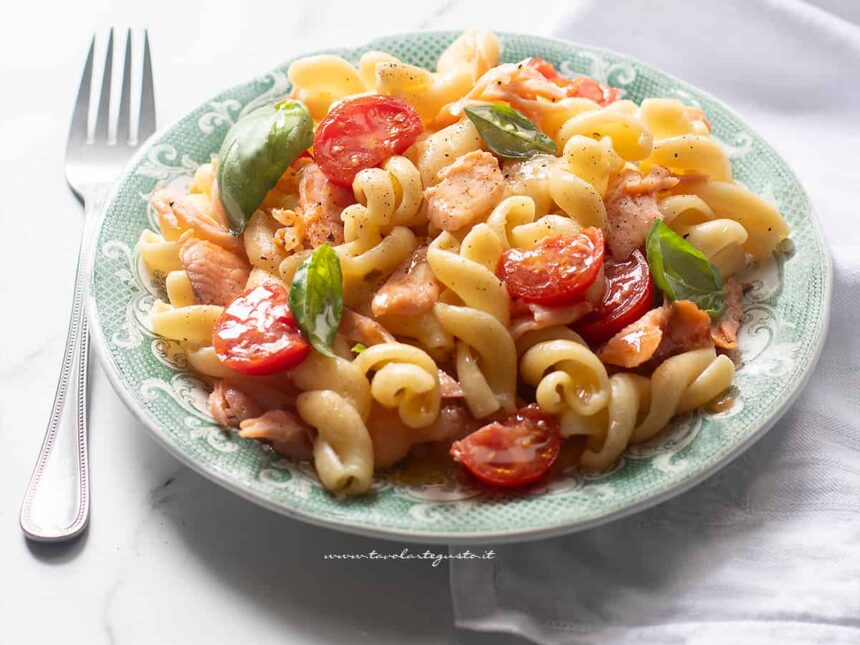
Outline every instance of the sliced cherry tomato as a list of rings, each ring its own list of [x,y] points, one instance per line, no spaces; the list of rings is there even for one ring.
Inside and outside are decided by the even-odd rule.
[[[626,260],[607,259],[604,264],[605,286],[603,298],[599,305],[590,313],[574,325],[575,330],[589,343],[596,344],[607,340],[629,324],[637,320],[653,307],[654,289],[647,261],[640,251],[636,250]]]
[[[604,106],[618,99],[618,90],[608,85],[594,80],[586,76],[580,76],[572,79],[559,75],[556,69],[548,62],[541,58],[533,58],[529,64],[546,78],[565,89],[568,97],[581,97],[590,99]]]
[[[543,413],[535,403],[519,410],[503,422],[493,422],[452,444],[450,452],[454,460],[464,465],[471,474],[487,484],[502,487],[514,487],[529,484],[543,477],[558,457],[561,443],[559,423],[557,417]]]
[[[287,292],[282,286],[273,284],[262,284],[247,291],[228,306],[217,322],[213,331],[213,345],[219,360],[230,368],[247,375],[262,375],[290,369],[303,361],[310,352],[310,346],[298,330],[296,322],[289,309]]]
[[[511,297],[548,306],[559,306],[574,303],[597,278],[604,259],[604,240],[601,230],[591,227],[575,236],[559,236],[546,238],[530,249],[510,249],[501,256],[496,272],[498,277],[503,280]]]
[[[321,122],[315,134],[313,144],[314,156],[322,171],[330,181],[350,187],[357,173],[363,169],[377,166],[389,156],[399,154],[414,143],[423,128],[420,118],[415,109],[401,99],[380,95],[368,95],[345,101],[334,108]]]

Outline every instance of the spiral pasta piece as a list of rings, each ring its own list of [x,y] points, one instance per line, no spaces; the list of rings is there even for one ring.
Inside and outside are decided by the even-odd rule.
[[[748,238],[747,230],[737,222],[729,219],[716,219],[711,221],[689,226],[674,227],[677,233],[682,236],[691,244],[702,252],[710,262],[718,268],[722,277],[727,278],[745,266],[745,258],[744,245]]]
[[[471,152],[482,149],[483,142],[473,123],[469,119],[464,119],[459,122],[442,129],[430,135],[411,149],[411,157],[420,172],[423,186],[431,186],[436,182],[439,171],[454,160]]]
[[[537,344],[543,342],[557,340],[564,340],[573,342],[587,348],[587,344],[580,335],[573,331],[570,327],[561,325],[555,325],[536,330],[527,331],[518,338],[515,343],[517,356],[521,356],[528,350]]]
[[[567,170],[592,186],[599,195],[603,196],[606,192],[611,175],[620,171],[624,166],[624,161],[615,151],[611,137],[605,137],[599,141],[587,136],[574,135],[565,143],[562,154],[563,164]]]
[[[606,232],[609,227],[605,204],[599,192],[588,182],[562,167],[554,172],[550,181],[550,193],[554,202],[573,220],[582,227],[595,226]]]
[[[290,379],[295,386],[304,391],[331,389],[347,400],[354,408],[362,419],[366,420],[370,412],[371,398],[370,386],[364,374],[350,361],[340,357],[327,357],[313,350],[308,357],[290,372]]]
[[[423,199],[423,188],[420,174],[416,166],[407,158],[400,156],[392,156],[387,159],[380,168],[370,168],[359,171],[353,183],[353,188],[357,201],[365,206],[369,212],[367,216],[377,227],[398,225],[403,226],[417,226],[426,222],[426,217],[422,217],[420,209]]]
[[[659,202],[659,207],[664,216],[664,220],[671,228],[704,254],[710,262],[718,268],[723,279],[730,276],[746,266],[746,254],[744,246],[748,238],[747,230],[737,221],[724,218],[718,218],[713,210],[699,196],[682,194],[668,197]]]
[[[550,180],[556,168],[561,164],[561,160],[554,155],[538,154],[524,160],[504,160],[502,167],[503,175],[506,185],[505,196],[531,197],[535,205],[535,217],[540,217],[553,211],[554,205],[550,191]]]
[[[243,236],[244,248],[249,261],[253,267],[261,269],[271,274],[276,274],[282,261],[287,257],[274,242],[274,236],[280,225],[272,216],[261,210],[257,210],[252,214],[247,223]]]
[[[647,98],[642,101],[639,110],[640,117],[653,136],[654,141],[691,134],[700,135],[709,135],[709,128],[704,121],[704,114],[699,110],[685,105],[677,99],[657,98]]]
[[[596,112],[601,110],[601,106],[592,100],[580,97],[571,97],[548,103],[541,104],[540,109],[535,116],[543,132],[555,140],[559,148],[563,148],[568,140],[572,135],[566,134],[565,138],[560,138],[562,127],[573,118],[588,112]]]
[[[650,398],[647,414],[631,435],[631,442],[638,443],[648,440],[658,433],[676,413],[694,408],[706,402],[730,386],[734,375],[734,366],[730,359],[724,355],[717,357],[714,348],[705,348],[686,352],[668,359],[658,366],[651,377]],[[696,387],[688,394],[694,383]]]
[[[775,207],[743,187],[735,183],[716,181],[700,181],[691,183],[684,187],[685,191],[702,199],[713,211],[717,217],[734,220],[743,226],[749,236],[743,247],[758,260],[764,260],[772,254],[778,244],[788,236],[789,227]]]
[[[445,232],[441,233],[428,247],[427,260],[436,278],[453,292],[469,307],[491,314],[503,325],[507,325],[510,317],[510,299],[503,282],[496,277],[495,270],[502,252],[502,245],[495,233],[487,224],[477,224],[460,244],[452,234]]]
[[[279,273],[283,282],[288,285],[292,283],[294,276],[300,265],[311,253],[310,249],[295,252],[285,258],[279,266]]]
[[[141,234],[137,244],[137,248],[146,267],[151,271],[159,271],[165,273],[184,269],[179,257],[179,243],[174,240],[166,240],[163,236],[146,228]]]
[[[357,71],[349,62],[339,56],[329,55],[320,55],[300,59],[293,62],[288,69],[288,77],[293,86],[292,96],[304,102],[308,107],[315,121],[325,117],[332,103],[347,96],[364,92],[366,88]]]
[[[381,405],[390,409],[397,409],[401,420],[410,427],[417,428],[429,426],[438,417],[441,395],[437,368],[435,361],[421,349],[401,343],[382,343],[365,349],[353,360],[353,365],[364,375],[375,372],[371,380],[371,396]]]
[[[561,414],[561,430],[563,436],[586,435],[589,441],[580,461],[582,467],[589,470],[604,470],[612,466],[627,446],[650,439],[665,426],[672,417],[700,407],[730,387],[735,373],[733,362],[725,355],[717,356],[711,347],[687,352],[668,359],[658,367],[650,379],[637,374],[619,373],[609,378],[610,400],[606,408],[591,416],[582,415],[573,411]]]
[[[373,446],[363,418],[347,399],[331,390],[318,390],[301,393],[295,402],[298,415],[309,425],[316,428],[318,432],[313,445],[314,465],[323,484],[329,491],[350,494],[360,494],[369,490],[373,474]]]
[[[494,209],[488,219],[487,224],[501,244],[504,249],[513,248],[531,248],[547,237],[563,235],[570,236],[578,234],[583,229],[578,223],[569,217],[558,215],[548,215],[535,219],[536,209],[534,199],[526,196],[513,196],[505,199]]]
[[[550,184],[550,194],[557,205],[572,219],[582,227],[595,226],[606,232],[608,231],[608,219],[603,196],[607,189],[611,175],[621,170],[625,162],[614,149],[612,137],[608,136],[598,139],[577,134],[570,137],[564,145],[562,163],[554,170]],[[601,134],[595,131],[594,136]]]
[[[597,471],[607,469],[617,462],[618,458],[630,442],[630,438],[637,422],[640,409],[650,396],[650,379],[635,374],[619,373],[609,378],[610,401],[607,407],[593,416],[585,417],[571,411],[563,414],[561,420],[561,428],[562,436],[589,435],[589,441],[580,459],[580,465],[587,470]]]
[[[187,274],[183,269],[169,272],[165,279],[165,287],[167,294],[169,303],[175,307],[183,307],[196,304],[196,299],[193,293],[191,282]]]
[[[465,69],[469,71],[473,82],[480,78],[484,73],[497,64],[501,47],[499,40],[492,32],[479,30],[467,29],[443,51],[436,63],[437,72],[441,74],[455,73]]]
[[[587,416],[594,414],[606,406],[609,400],[609,386],[606,368],[600,360],[588,347],[571,340],[552,340],[537,343],[526,351],[520,359],[520,374],[525,382],[537,387],[536,401],[544,411],[553,414],[560,414],[568,410]]]
[[[714,181],[731,181],[732,177],[731,164],[724,150],[716,140],[707,135],[686,134],[661,140],[655,143],[650,155],[642,164],[644,168],[654,165],[662,166],[677,174],[694,173],[706,175]]]
[[[404,226],[395,226],[384,236],[382,229],[383,224],[375,219],[372,211],[362,204],[355,204],[344,209],[342,215],[345,225],[345,242],[334,248],[340,260],[345,282],[345,290],[349,290],[371,273],[377,277],[383,277],[391,273],[413,252],[417,245],[417,239],[412,230]],[[281,273],[285,274],[282,262]]]
[[[195,171],[190,185],[188,189],[190,194],[201,194],[210,197],[215,176],[215,165],[211,162],[199,165]]]
[[[378,64],[385,63],[400,63],[399,59],[389,53],[377,50],[372,50],[363,54],[359,59],[357,68],[358,74],[364,85],[368,89],[374,88],[376,83],[376,68]]]
[[[415,316],[392,314],[386,314],[379,319],[392,334],[416,340],[431,356],[438,357],[447,355],[454,347],[454,338],[441,325],[431,310]]]
[[[471,369],[473,365],[466,365],[466,357],[458,361],[458,369],[461,363],[469,370],[462,375],[458,372],[458,377],[464,390],[466,402],[475,418],[481,418],[500,408],[511,412],[515,407],[516,373],[516,351],[513,340],[504,325],[495,317],[488,313],[472,308],[438,303],[434,306],[434,313],[445,330],[458,339],[458,345],[465,344],[476,356],[478,370]],[[488,399],[487,391],[492,391],[495,402]]]
[[[223,312],[223,307],[212,305],[193,305],[181,307],[176,307],[157,300],[153,305],[150,312],[150,326],[154,333],[165,338],[198,346],[211,345],[212,334],[215,324]]]
[[[257,267],[253,267],[250,272],[245,287],[246,290],[254,288],[262,284],[276,284],[288,291],[289,289],[288,285],[281,279],[280,274],[273,274],[263,269]]]
[[[619,156],[628,161],[638,161],[646,158],[651,153],[653,140],[649,130],[638,116],[620,110],[604,109],[585,111],[567,120],[561,127],[557,137],[558,143],[564,146],[572,137],[579,135],[599,140],[605,137],[611,137],[613,147]]]
[[[189,365],[197,372],[211,378],[241,378],[242,375],[231,369],[221,362],[212,346],[206,346],[195,349],[186,352],[186,357]]]
[[[464,96],[472,87],[474,80],[472,71],[466,67],[454,67],[443,73],[432,73],[425,69],[398,61],[378,63],[375,67],[375,90],[380,93],[400,98],[414,107],[424,123],[431,122],[443,106]]]
[[[696,195],[684,194],[676,194],[665,198],[659,202],[659,208],[663,216],[663,222],[673,228],[693,225],[717,219],[715,212],[706,202]]]
[[[677,408],[676,414],[682,414],[699,408],[715,398],[730,387],[733,381],[735,373],[734,363],[728,356],[721,354],[712,360],[709,364],[684,391]]]

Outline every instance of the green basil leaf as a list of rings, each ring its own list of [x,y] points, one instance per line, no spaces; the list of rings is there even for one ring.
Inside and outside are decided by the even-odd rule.
[[[720,272],[702,253],[658,219],[652,222],[647,235],[646,248],[648,263],[655,285],[660,289],[672,300],[690,300],[712,317],[717,317],[722,314],[725,308],[725,293]]]
[[[350,349],[354,353],[359,354],[366,350],[367,346],[362,343],[357,343]]]
[[[340,322],[343,310],[343,289],[341,265],[338,256],[332,247],[326,244],[317,247],[299,266],[292,281],[289,296],[289,307],[301,330],[318,352],[330,357],[334,357],[331,347]]]
[[[293,161],[313,143],[313,120],[306,106],[299,101],[286,100],[273,105],[261,107],[242,117],[229,129],[220,149],[217,164],[217,179],[220,198],[226,212],[231,229],[235,235],[241,234],[248,219]]]
[[[503,104],[494,104],[488,106],[466,107],[464,111],[475,126],[484,141],[492,151],[503,158],[516,159],[524,159],[539,153],[555,154],[558,148],[552,139],[540,131],[534,123],[515,110]]]

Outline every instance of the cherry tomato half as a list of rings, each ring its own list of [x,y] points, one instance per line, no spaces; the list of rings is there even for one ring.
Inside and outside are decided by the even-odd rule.
[[[296,322],[288,306],[288,294],[282,286],[273,284],[262,284],[247,291],[228,306],[217,322],[213,331],[213,345],[219,360],[230,368],[247,375],[262,375],[290,369],[303,361],[310,351],[310,346],[298,330]]]
[[[472,475],[489,485],[503,487],[515,487],[532,483],[546,474],[559,455],[561,442],[559,423],[557,417],[543,413],[535,403],[519,410],[503,422],[493,422],[452,444],[450,452],[454,460],[464,465]]]
[[[602,233],[598,228],[591,227],[574,236],[559,236],[546,238],[530,249],[508,249],[500,259],[496,274],[504,282],[511,297],[548,306],[560,306],[574,303],[597,278],[604,259],[604,241]]]
[[[328,179],[335,183],[350,186],[357,173],[366,168],[375,167],[391,155],[400,154],[414,143],[423,128],[420,118],[415,109],[401,99],[380,95],[368,95],[345,101],[333,108],[320,124],[314,136],[313,148],[315,159]]]
[[[528,65],[534,68],[549,80],[566,89],[567,97],[581,97],[590,99],[603,106],[613,102],[618,99],[618,90],[606,84],[598,82],[586,76],[580,76],[572,79],[559,75],[555,68],[548,62],[541,58],[533,58]]]
[[[626,260],[607,259],[604,264],[605,288],[601,303],[590,313],[574,325],[575,330],[589,343],[596,344],[607,340],[629,324],[637,320],[653,307],[654,289],[647,261],[640,251],[636,250]]]

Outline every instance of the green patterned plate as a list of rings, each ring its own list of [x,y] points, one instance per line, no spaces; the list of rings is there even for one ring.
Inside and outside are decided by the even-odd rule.
[[[799,393],[819,354],[826,333],[831,287],[831,271],[827,250],[807,197],[782,158],[731,111],[709,95],[647,65],[617,53],[533,36],[501,34],[504,62],[540,55],[568,74],[587,74],[621,89],[625,98],[672,97],[703,107],[713,125],[715,135],[728,151],[737,180],[776,205],[791,225],[795,251],[790,258],[778,257],[751,273],[752,288],[745,301],[746,320],[740,340],[742,364],[736,376],[737,402],[728,412],[712,414],[699,412],[679,417],[653,441],[628,450],[614,471],[594,476],[570,470],[546,484],[523,493],[485,493],[459,478],[445,478],[421,485],[393,477],[379,479],[370,494],[359,498],[337,498],[324,491],[310,467],[281,458],[260,444],[221,431],[205,409],[209,384],[188,370],[181,355],[169,355],[165,342],[148,330],[147,313],[160,288],[144,271],[134,245],[143,227],[158,228],[146,201],[157,187],[186,185],[198,164],[206,163],[238,116],[288,93],[287,63],[265,75],[228,90],[206,102],[148,141],[120,178],[105,209],[92,256],[89,313],[94,338],[109,377],[126,404],[172,454],[216,482],[254,502],[294,518],[346,531],[406,540],[457,543],[530,539],[578,530],[629,514],[670,498],[709,476],[743,451],[773,425]],[[391,36],[355,49],[329,50],[354,62],[366,51],[379,48],[413,64],[429,67],[457,33],[438,32]]]

